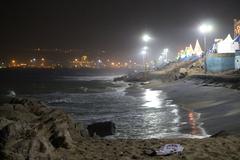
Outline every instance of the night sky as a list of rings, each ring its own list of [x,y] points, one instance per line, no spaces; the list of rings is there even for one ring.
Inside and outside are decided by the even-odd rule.
[[[167,47],[170,49],[172,56],[176,54],[176,50],[181,49],[192,42],[194,45],[196,38],[201,40],[201,36],[198,30],[198,26],[203,22],[208,22],[214,25],[214,31],[209,38],[212,39],[216,37],[224,38],[229,33],[233,34],[233,18],[240,18],[240,0],[149,0],[80,0],[72,1],[68,0],[64,1],[60,0],[36,1],[37,0],[28,1],[20,0],[16,1],[8,0],[3,0],[0,5],[0,13],[1,19],[0,28],[0,58],[13,57],[24,57],[34,48],[46,48],[50,49],[59,48],[67,48],[80,49],[93,55],[104,50],[106,55],[107,54],[122,58],[129,57],[139,57],[139,51],[142,45],[140,38],[142,34],[146,32],[152,35],[154,39],[149,45],[152,56],[157,56],[163,48]]]

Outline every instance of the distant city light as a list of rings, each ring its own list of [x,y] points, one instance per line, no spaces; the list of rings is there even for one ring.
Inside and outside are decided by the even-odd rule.
[[[17,62],[14,60],[10,61],[14,64]]]
[[[36,60],[36,58],[33,58],[34,63]]]
[[[40,59],[43,61],[45,61],[45,59],[43,58]]]
[[[76,61],[78,61],[78,59],[73,60]]]

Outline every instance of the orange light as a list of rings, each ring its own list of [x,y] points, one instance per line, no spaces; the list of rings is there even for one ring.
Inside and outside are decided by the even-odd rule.
[[[14,64],[17,62],[14,60],[10,61]]]

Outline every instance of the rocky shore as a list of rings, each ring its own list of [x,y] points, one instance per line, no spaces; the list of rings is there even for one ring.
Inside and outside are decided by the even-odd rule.
[[[125,139],[109,140],[89,137],[86,129],[79,123],[75,123],[67,114],[62,111],[50,108],[43,103],[36,100],[13,98],[10,103],[0,106],[0,159],[3,160],[81,160],[111,160],[150,159],[204,159],[232,159],[236,160],[240,158],[240,136],[224,135],[218,135],[214,138],[198,139],[155,139],[143,140]],[[180,155],[173,155],[165,157],[156,156],[152,157],[144,154],[144,150],[151,148],[157,148],[168,143],[178,143],[184,146],[184,152]]]

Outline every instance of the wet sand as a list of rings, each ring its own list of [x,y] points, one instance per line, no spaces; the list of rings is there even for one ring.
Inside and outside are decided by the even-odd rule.
[[[162,90],[167,93],[167,96],[174,101],[174,103],[179,105],[187,109],[201,114],[200,121],[204,123],[202,127],[206,130],[209,135],[213,134],[223,130],[233,134],[240,134],[240,91],[238,90],[230,89],[222,87],[218,87],[204,84],[199,81],[193,80],[181,80],[173,82],[167,83],[162,83],[158,80],[159,81],[153,81],[145,87],[153,89]]]

